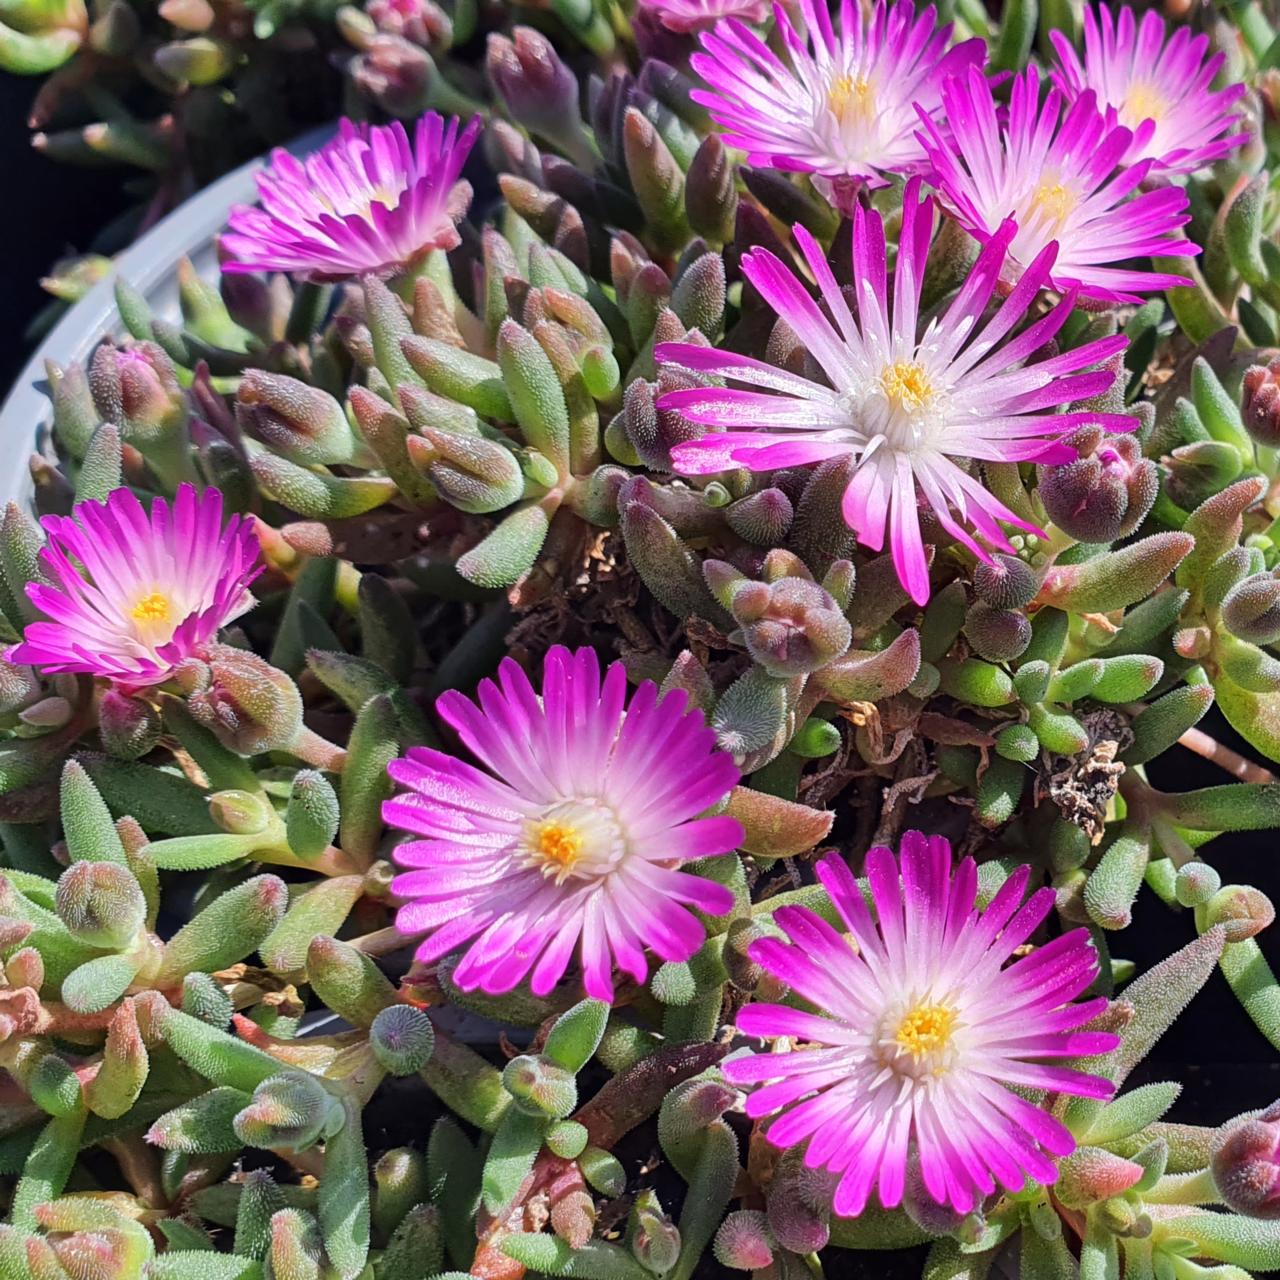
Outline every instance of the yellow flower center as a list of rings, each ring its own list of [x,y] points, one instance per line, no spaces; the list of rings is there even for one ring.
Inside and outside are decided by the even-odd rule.
[[[956,1020],[956,1012],[944,1004],[920,1004],[909,1010],[899,1024],[893,1039],[899,1046],[918,1060],[927,1055],[934,1054],[948,1046]]]
[[[1168,108],[1167,100],[1151,85],[1138,82],[1129,87],[1119,111],[1121,122],[1134,129],[1148,119],[1160,120]]]
[[[908,412],[918,412],[928,407],[935,395],[935,389],[926,372],[918,362],[899,361],[886,367],[881,376],[881,386],[886,397]]]
[[[1077,195],[1062,183],[1045,181],[1037,189],[1033,198],[1033,207],[1038,209],[1049,219],[1060,225],[1078,204]]]
[[[550,821],[539,824],[534,830],[531,851],[545,876],[554,877],[557,883],[563,883],[573,872],[582,855],[584,843],[582,833],[575,827],[565,823]]]
[[[130,614],[136,621],[146,624],[162,623],[169,621],[171,604],[169,598],[159,591],[154,591],[138,599]]]
[[[857,114],[868,114],[874,109],[874,96],[869,82],[863,77],[844,74],[833,78],[828,93],[828,107],[837,118],[842,118],[850,109]]]

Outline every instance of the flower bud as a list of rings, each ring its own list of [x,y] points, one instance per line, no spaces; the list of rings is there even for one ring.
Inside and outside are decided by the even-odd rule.
[[[1208,902],[1218,891],[1221,886],[1221,879],[1217,870],[1208,864],[1194,859],[1177,870],[1174,887],[1176,898],[1183,907],[1196,907]]]
[[[638,1195],[631,1214],[630,1246],[633,1255],[645,1269],[658,1276],[664,1275],[674,1267],[679,1256],[681,1245],[680,1233],[675,1223],[665,1212],[654,1191],[646,1189]]]
[[[1272,574],[1255,574],[1232,587],[1222,602],[1222,621],[1231,633],[1241,639],[1257,644],[1271,644],[1280,638],[1280,578]]]
[[[301,1070],[286,1070],[265,1080],[255,1089],[251,1103],[234,1116],[233,1126],[236,1135],[248,1145],[266,1148],[283,1148],[294,1151],[304,1150],[338,1131],[345,1119],[342,1105],[315,1076]]]
[[[736,1270],[754,1270],[771,1266],[774,1256],[774,1243],[765,1214],[755,1210],[740,1210],[731,1213],[725,1218],[716,1234],[713,1245],[714,1256],[721,1265]]]
[[[995,552],[990,563],[978,563],[973,576],[974,591],[980,600],[996,609],[1021,609],[1030,604],[1038,591],[1039,581],[1035,571],[1023,561],[1014,556]]]
[[[162,730],[159,714],[151,704],[141,699],[132,697],[109,688],[102,696],[99,706],[99,732],[103,745],[110,754],[120,759],[135,760],[149,753],[159,741]]]
[[[1101,1148],[1083,1146],[1060,1163],[1058,1181],[1055,1185],[1055,1195],[1068,1208],[1081,1208],[1122,1194],[1140,1180],[1144,1172],[1141,1166]]]
[[[1225,928],[1227,943],[1236,943],[1255,936],[1274,922],[1275,910],[1269,898],[1258,889],[1243,885],[1228,885],[1220,889],[1204,904],[1205,930],[1220,924]]]
[[[424,49],[399,35],[379,34],[370,41],[367,47],[351,64],[352,80],[359,92],[395,117],[407,118],[421,113],[438,74],[432,56]]]
[[[1051,521],[1069,535],[1081,541],[1096,543],[1109,542],[1134,532],[1154,503],[1159,483],[1155,464],[1142,456],[1139,442],[1131,435],[1109,435],[1100,426],[1086,424],[1063,441],[1078,451],[1077,461],[1039,467],[1039,496]]]
[[[1252,366],[1244,373],[1242,414],[1245,428],[1253,439],[1264,446],[1273,447],[1280,445],[1280,357],[1265,366]]]
[[[144,895],[136,879],[128,869],[115,863],[82,861],[75,863],[64,872],[58,882],[55,899],[57,913],[69,930],[86,944],[117,951],[131,943],[145,923],[147,909]]]
[[[577,1086],[573,1073],[541,1056],[535,1055],[521,1055],[508,1062],[503,1072],[503,1084],[521,1110],[535,1116],[567,1117],[577,1105]]]
[[[782,576],[771,582],[755,581],[737,573],[724,561],[705,561],[704,572],[712,591],[729,609],[741,629],[740,636],[754,660],[771,676],[782,678],[814,672],[846,652],[852,639],[852,628],[834,598],[822,587],[805,576]]]
[[[217,736],[224,746],[245,756],[289,748],[296,740],[302,727],[302,698],[294,681],[254,653],[214,642],[206,649],[207,675],[204,686],[192,693],[187,702],[194,717]]]
[[[97,350],[90,365],[89,380],[95,404],[103,421],[118,424],[130,441],[142,443],[167,435],[185,421],[187,409],[172,361],[158,345],[152,342],[136,342],[120,346],[105,341]]]
[[[793,1148],[780,1158],[767,1196],[766,1211],[769,1228],[780,1245],[803,1256],[826,1247],[830,1233],[829,1225],[835,1177],[824,1170],[806,1167],[801,1149]]]
[[[356,452],[356,441],[341,405],[327,392],[288,376],[250,368],[242,377],[237,395],[237,416],[245,430],[285,457],[304,465],[349,463]]]
[[[368,0],[364,10],[379,32],[400,37],[434,51],[444,51],[453,41],[453,23],[446,12],[431,0]]]
[[[637,378],[627,387],[619,420],[626,439],[644,465],[654,470],[672,471],[671,449],[697,438],[704,429],[688,421],[677,410],[658,408],[658,401],[666,393],[697,385],[697,379],[692,375],[671,367],[660,369],[656,384]]]
[[[1021,610],[994,608],[978,599],[969,609],[964,624],[964,633],[974,651],[982,658],[990,662],[1004,662],[1020,656],[1031,642],[1032,630],[1030,621]]]
[[[430,1058],[434,1047],[434,1031],[429,1017],[425,1012],[406,1004],[394,1004],[383,1009],[376,1015],[370,1029],[370,1044],[377,1060],[390,1074],[398,1076],[412,1075],[422,1068]]]
[[[1280,1219],[1280,1103],[1274,1103],[1255,1118],[1245,1119],[1225,1130],[1216,1142],[1210,1163],[1213,1178],[1223,1202],[1232,1210],[1248,1217],[1266,1219]]]
[[[496,33],[489,35],[486,53],[486,68],[491,81],[511,117],[526,128],[573,155],[581,153],[583,137],[579,108],[577,79],[561,60],[546,37],[529,27],[516,26],[511,40]]]

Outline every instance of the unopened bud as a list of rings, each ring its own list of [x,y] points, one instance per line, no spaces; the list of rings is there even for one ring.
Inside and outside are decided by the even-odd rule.
[[[723,1266],[736,1270],[755,1270],[768,1267],[773,1263],[775,1242],[764,1213],[756,1210],[739,1210],[729,1214],[722,1223],[714,1239],[713,1250],[716,1260]]]
[[[789,1250],[804,1255],[821,1250],[826,1246],[830,1233],[829,1225],[835,1177],[822,1169],[810,1169],[804,1164],[802,1151],[793,1148],[779,1160],[768,1194],[766,1208],[768,1225],[778,1243]]]
[[[656,384],[637,378],[627,387],[620,417],[623,433],[639,458],[649,469],[672,471],[671,449],[697,438],[704,429],[688,421],[678,410],[659,408],[659,401],[664,394],[698,385],[698,380],[694,376],[668,365],[661,369]],[[643,270],[635,281],[637,291],[649,276]],[[664,275],[660,283],[665,290],[667,282]]]
[[[376,1015],[370,1029],[370,1044],[379,1063],[391,1074],[397,1076],[409,1076],[420,1070],[430,1058],[434,1047],[434,1031],[429,1017],[425,1012],[406,1004],[394,1004],[383,1009]]]
[[[103,693],[99,705],[99,733],[105,748],[112,755],[124,760],[136,760],[149,753],[158,743],[162,730],[160,718],[155,708],[145,700],[128,696],[114,689],[109,689]]]
[[[521,1055],[508,1062],[503,1073],[503,1084],[521,1110],[536,1116],[567,1117],[577,1105],[577,1086],[573,1073],[539,1055]]]
[[[1022,609],[1035,598],[1039,586],[1038,577],[1033,569],[1017,557],[997,552],[990,563],[978,563],[973,576],[974,590],[980,600],[996,609]]]
[[[782,576],[771,582],[760,582],[740,576],[730,581],[724,571],[734,572],[725,562],[707,561],[704,570],[713,592],[729,609],[741,629],[741,638],[753,658],[771,676],[782,678],[814,672],[846,652],[852,639],[852,627],[835,600],[825,589],[805,576]]]
[[[115,863],[80,861],[68,868],[58,881],[55,898],[57,913],[69,930],[85,943],[106,949],[117,950],[130,944],[144,925],[147,909],[144,895],[136,879],[128,869]]]
[[[119,426],[131,442],[144,442],[169,434],[186,419],[185,403],[172,361],[158,345],[152,342],[140,342],[117,346],[107,342],[98,347],[90,366],[89,379],[94,401],[102,420]]]
[[[1223,1202],[1232,1210],[1248,1217],[1266,1219],[1280,1218],[1280,1103],[1274,1103],[1255,1118],[1243,1120],[1227,1129],[1217,1140],[1210,1164],[1213,1178]]]
[[[1271,644],[1280,638],[1280,578],[1272,574],[1258,574],[1246,578],[1228,591],[1222,603],[1222,621],[1233,635],[1255,644]]]
[[[1120,1195],[1136,1184],[1144,1174],[1142,1166],[1100,1148],[1092,1147],[1081,1147],[1060,1163],[1058,1181],[1055,1185],[1055,1195],[1068,1208],[1081,1208]]]
[[[399,35],[379,34],[372,39],[366,48],[351,64],[352,81],[360,92],[392,115],[404,118],[418,114],[424,109],[430,88],[438,74],[432,56],[424,49]]]
[[[1032,628],[1028,617],[1019,609],[994,608],[978,599],[969,609],[964,624],[964,633],[974,651],[982,658],[990,662],[1004,662],[1020,656],[1031,642]]]
[[[1244,425],[1250,436],[1263,446],[1272,447],[1280,446],[1280,357],[1266,366],[1251,366],[1243,377],[1243,399],[1242,412]]]
[[[1108,435],[1100,426],[1087,425],[1066,438],[1064,443],[1076,449],[1079,458],[1073,462],[1039,467],[1039,496],[1051,521],[1069,535],[1090,543],[1109,542],[1133,532],[1153,505],[1158,487],[1158,477],[1154,462],[1143,457],[1137,439],[1129,435]]]
[[[1236,943],[1255,936],[1269,926],[1275,919],[1275,909],[1269,898],[1258,889],[1244,885],[1226,885],[1216,892],[1204,906],[1205,920],[1204,928],[1208,929],[1220,924],[1224,926],[1228,943]]]
[[[289,748],[296,741],[302,726],[302,699],[294,680],[251,652],[215,642],[206,647],[208,674],[206,686],[192,693],[187,703],[194,717],[217,736],[227,748],[247,756]]]
[[[547,37],[528,27],[516,26],[511,40],[497,33],[489,35],[486,53],[486,68],[490,79],[512,118],[525,127],[573,155],[579,151],[582,142],[577,79],[561,60]]]
[[[1208,902],[1218,891],[1221,886],[1221,877],[1215,868],[1203,862],[1197,860],[1186,863],[1179,869],[1175,878],[1175,894],[1179,903],[1185,907],[1196,907]]]
[[[248,1145],[266,1148],[284,1148],[295,1151],[304,1150],[336,1132],[344,1122],[344,1111],[341,1102],[332,1095],[316,1077],[305,1071],[289,1070],[268,1078],[255,1088],[252,1102],[235,1116],[233,1127],[238,1137]]]
[[[379,32],[398,36],[434,51],[443,51],[452,43],[453,25],[447,13],[431,0],[368,0],[364,10]]]
[[[420,435],[411,435],[405,440],[410,460],[416,469],[429,478],[444,499],[459,510],[473,514],[485,514],[500,510],[514,503],[524,491],[524,478],[520,464],[512,450],[501,444],[477,435],[473,436],[426,427]]]
[[[244,429],[282,455],[303,465],[342,464],[352,461],[356,449],[356,441],[341,405],[325,391],[288,376],[250,368],[242,376],[237,395],[237,412]]]

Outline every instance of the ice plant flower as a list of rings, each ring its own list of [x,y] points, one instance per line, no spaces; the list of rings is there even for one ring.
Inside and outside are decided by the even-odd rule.
[[[1113,1034],[1078,1029],[1106,1007],[1105,997],[1072,1004],[1098,972],[1097,956],[1084,928],[1064,934],[1005,966],[1053,909],[1054,893],[1043,887],[1023,903],[1030,870],[1024,866],[1007,879],[984,912],[976,909],[977,872],[970,858],[953,871],[949,842],[910,831],[901,841],[901,867],[888,848],[873,848],[865,861],[877,918],[875,922],[847,864],[834,853],[817,864],[817,873],[840,917],[845,933],[802,906],[781,907],[774,917],[790,942],[771,937],[753,942],[748,953],[769,973],[823,1012],[812,1013],[779,1004],[755,1003],[738,1011],[737,1026],[745,1035],[805,1042],[795,1050],[730,1059],[722,1068],[731,1083],[753,1087],[745,1107],[752,1118],[776,1115],[765,1135],[781,1149],[807,1142],[805,1164],[839,1174],[833,1209],[841,1217],[861,1214],[875,1188],[886,1209],[901,1204],[909,1152],[917,1151],[924,1187],[936,1202],[967,1213],[999,1183],[1011,1192],[1023,1188],[1025,1177],[1051,1184],[1057,1175],[1053,1160],[1074,1150],[1072,1134],[1050,1114],[1012,1091],[1015,1087],[1106,1099],[1114,1087],[1103,1079],[1039,1060],[1108,1053],[1119,1043]]]
[[[485,769],[430,749],[415,749],[389,767],[392,778],[408,790],[383,806],[387,823],[420,837],[399,847],[395,858],[407,870],[393,881],[393,892],[405,900],[396,925],[405,934],[429,932],[416,957],[428,963],[466,946],[451,979],[464,990],[507,992],[526,979],[537,996],[551,992],[578,950],[587,994],[598,999],[612,998],[614,965],[641,983],[647,975],[647,948],[666,961],[685,961],[704,942],[704,927],[686,907],[719,914],[729,909],[733,895],[720,884],[679,869],[687,861],[730,852],[743,840],[742,826],[730,816],[697,816],[721,801],[738,780],[738,770],[680,690],[659,697],[655,684],[643,682],[627,706],[624,666],[612,663],[603,679],[594,650],[554,647],[547,655],[541,699],[515,661],[503,660],[496,679],[480,682],[477,705],[456,691],[441,695],[436,709]]]
[[[641,8],[652,14],[667,30],[683,33],[707,30],[723,19],[732,18],[755,24],[763,23],[771,10],[768,0],[641,0]]]
[[[909,0],[888,5],[878,0],[868,21],[854,0],[841,0],[839,31],[834,30],[825,0],[797,0],[804,31],[797,30],[785,5],[774,4],[776,30],[789,58],[786,62],[745,25],[730,19],[700,37],[704,51],[691,57],[691,65],[710,88],[692,92],[724,131],[724,142],[745,151],[753,165],[811,172],[830,182],[851,179],[882,186],[890,174],[921,169],[925,156],[917,137],[917,110],[935,114],[941,105],[940,86],[946,77],[983,64],[986,46],[977,38],[948,49],[951,27],[936,28],[936,12],[931,6],[918,15]]]
[[[228,258],[222,270],[240,272],[279,270],[318,280],[337,279],[369,273],[384,277],[402,272],[433,249],[452,249],[461,241],[455,225],[470,204],[471,188],[459,175],[481,126],[478,116],[462,129],[456,116],[447,122],[433,111],[417,121],[412,142],[401,122],[378,126],[341,121],[338,136],[303,161],[278,148],[256,178],[261,205],[234,207],[220,245]]]
[[[1155,10],[1148,10],[1137,23],[1132,9],[1123,5],[1115,17],[1106,5],[1084,8],[1084,60],[1063,32],[1049,32],[1059,63],[1051,78],[1068,100],[1092,90],[1105,112],[1134,133],[1122,162],[1128,164],[1147,159],[1154,161],[1152,172],[1191,173],[1225,156],[1249,138],[1241,119],[1232,109],[1246,89],[1240,82],[1216,91],[1211,86],[1226,61],[1223,52],[1206,59],[1209,39],[1180,24],[1166,43],[1166,23]]]
[[[1163,255],[1190,256],[1200,251],[1178,231],[1189,219],[1185,190],[1171,185],[1133,195],[1150,170],[1152,161],[1124,162],[1134,136],[1128,128],[1107,120],[1099,111],[1095,94],[1088,89],[1068,105],[1059,89],[1051,89],[1041,107],[1039,73],[1031,67],[1014,80],[1007,117],[997,110],[989,81],[975,70],[946,82],[941,92],[947,131],[922,110],[925,144],[942,202],[972,236],[984,242],[996,235],[1004,220],[1012,217],[1017,227],[1007,262],[1007,279],[1012,281],[1052,242],[1059,246],[1050,284],[1055,289],[1077,288],[1082,296],[1112,302],[1140,302],[1138,294],[1189,282],[1179,276],[1116,265],[1129,259]]]
[[[78,503],[73,517],[47,516],[41,522],[49,537],[39,559],[49,581],[29,583],[26,594],[47,620],[30,622],[8,660],[32,665],[48,673],[82,673],[105,677],[124,689],[162,684],[182,661],[199,654],[221,628],[253,607],[249,585],[257,575],[260,546],[251,525],[235,514],[224,525],[222,494],[212,487],[200,494],[184,483],[172,502],[155,498],[148,513],[128,488],[115,489],[104,503],[93,501]]]
[[[751,388],[695,387],[668,392],[659,406],[720,430],[671,449],[675,470],[685,474],[708,474],[739,466],[762,472],[850,456],[857,464],[842,503],[844,518],[863,544],[878,552],[888,540],[900,579],[913,599],[923,604],[929,597],[928,569],[917,510],[922,501],[946,531],[985,561],[991,556],[961,525],[965,520],[994,548],[1012,549],[997,521],[1032,528],[986,490],[965,464],[969,461],[1071,461],[1074,452],[1054,442],[1083,420],[1128,429],[1133,421],[1108,415],[1052,412],[1059,406],[1107,389],[1115,376],[1106,370],[1083,372],[1124,348],[1124,337],[1107,337],[1034,363],[1026,362],[1059,332],[1074,304],[1073,292],[1015,337],[1008,338],[1053,272],[1055,246],[1040,251],[992,319],[981,323],[1017,229],[1011,220],[998,228],[945,313],[918,336],[919,296],[932,232],[933,202],[920,198],[920,180],[911,179],[905,192],[892,305],[886,277],[886,239],[881,214],[859,207],[853,217],[853,272],[859,312],[855,318],[820,245],[799,225],[793,231],[834,324],[788,267],[766,249],[754,249],[742,257],[743,274],[796,334],[826,375],[823,383],[742,355],[681,343],[659,344],[656,358]]]

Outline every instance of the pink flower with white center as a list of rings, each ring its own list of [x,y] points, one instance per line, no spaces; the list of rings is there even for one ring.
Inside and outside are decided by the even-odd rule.
[[[1180,24],[1166,43],[1166,24],[1156,11],[1148,10],[1137,23],[1132,10],[1122,5],[1116,18],[1106,5],[1084,9],[1084,61],[1062,31],[1049,32],[1060,64],[1051,79],[1069,100],[1092,90],[1103,110],[1134,134],[1121,163],[1130,164],[1146,159],[1153,161],[1152,172],[1191,173],[1227,155],[1249,138],[1241,119],[1232,109],[1246,89],[1240,82],[1216,91],[1211,86],[1226,61],[1223,52],[1206,59],[1209,39]]]
[[[1134,136],[1127,128],[1108,122],[1098,110],[1094,93],[1087,90],[1067,106],[1059,89],[1052,89],[1040,106],[1038,71],[1030,67],[1014,80],[1007,114],[998,111],[988,80],[975,71],[948,81],[941,91],[948,132],[922,111],[923,141],[942,202],[972,236],[986,243],[1009,217],[1016,225],[1005,273],[1011,282],[1051,243],[1057,243],[1057,261],[1048,283],[1055,289],[1077,288],[1082,296],[1109,302],[1140,302],[1137,294],[1189,283],[1184,277],[1115,264],[1149,256],[1191,256],[1200,251],[1178,231],[1188,220],[1186,192],[1172,185],[1134,195],[1151,167],[1151,160],[1124,163]]]
[[[1008,220],[990,240],[946,312],[919,332],[919,299],[933,225],[932,202],[920,198],[920,179],[911,179],[905,191],[892,301],[887,277],[885,228],[879,212],[857,207],[853,219],[853,274],[859,314],[854,316],[820,245],[799,225],[793,231],[827,310],[827,315],[788,267],[766,249],[753,249],[741,259],[744,276],[795,333],[826,376],[823,383],[732,352],[679,343],[660,344],[656,358],[752,388],[697,387],[669,392],[659,402],[693,422],[723,429],[671,449],[675,470],[685,474],[711,474],[738,466],[766,472],[847,456],[857,463],[842,503],[844,518],[863,544],[879,552],[887,538],[900,579],[913,599],[924,604],[931,588],[917,509],[922,502],[946,531],[984,561],[990,554],[964,529],[964,521],[996,549],[1013,550],[997,521],[1032,529],[984,488],[967,462],[1071,461],[1075,452],[1056,442],[1084,420],[1131,430],[1132,420],[1112,415],[1053,412],[1058,406],[1104,391],[1115,379],[1111,371],[1082,372],[1124,349],[1124,336],[1107,337],[1034,363],[1026,363],[1058,333],[1075,304],[1072,293],[1016,336],[1010,336],[1051,276],[1056,246],[1043,249],[993,316],[983,322],[1017,228]]]
[[[936,12],[931,6],[918,15],[909,0],[888,5],[878,0],[868,22],[853,0],[841,0],[839,33],[834,30],[825,0],[796,0],[805,31],[798,31],[784,5],[774,3],[776,31],[787,51],[786,62],[745,25],[731,20],[700,36],[705,52],[693,56],[690,63],[710,89],[690,95],[709,110],[724,132],[725,143],[747,152],[752,165],[811,172],[828,180],[853,179],[879,186],[888,181],[884,175],[921,169],[926,158],[917,138],[917,108],[932,115],[941,105],[940,87],[945,77],[983,65],[986,45],[977,38],[948,49],[951,27],[936,28]]]
[[[556,647],[547,654],[541,698],[514,660],[503,660],[496,679],[480,682],[477,705],[455,691],[441,695],[436,709],[485,768],[479,768],[435,750],[417,748],[390,766],[391,778],[408,789],[384,805],[385,821],[420,838],[401,845],[394,856],[407,871],[393,880],[393,892],[405,901],[395,920],[402,933],[431,935],[417,948],[417,959],[430,963],[464,946],[466,950],[451,977],[460,988],[501,994],[528,979],[534,995],[549,994],[578,951],[586,990],[594,998],[612,998],[614,966],[643,983],[650,949],[665,961],[686,961],[705,939],[705,929],[688,908],[719,915],[731,908],[732,894],[723,886],[679,868],[689,861],[732,852],[744,838],[740,823],[727,816],[698,816],[720,803],[739,779],[739,771],[681,690],[660,697],[653,682],[642,683],[626,706],[626,675],[619,661],[602,678],[594,650]]]
[[[251,525],[235,514],[224,525],[222,495],[212,487],[199,495],[184,483],[171,503],[157,497],[148,514],[132,491],[119,487],[103,502],[78,503],[73,517],[46,516],[41,522],[49,537],[39,559],[49,582],[28,584],[27,596],[48,620],[30,623],[8,656],[10,661],[32,665],[48,673],[83,673],[103,677],[126,689],[162,684],[182,661],[199,654],[221,628],[254,606],[249,586],[259,572],[260,545]]]
[[[641,0],[641,8],[650,12],[670,31],[685,33],[708,30],[721,20],[731,18],[758,25],[765,21],[770,11],[769,0]]]
[[[367,273],[385,277],[404,271],[434,249],[452,249],[461,241],[456,225],[471,201],[471,187],[459,176],[481,125],[477,116],[462,131],[456,116],[447,123],[434,111],[418,120],[412,143],[401,122],[378,127],[341,120],[338,136],[302,161],[277,148],[268,166],[256,175],[261,205],[234,207],[220,245],[228,257],[224,272],[282,271],[317,280],[335,280]]]
[[[815,869],[843,923],[843,933],[803,906],[781,907],[774,917],[791,942],[769,937],[750,944],[751,958],[823,1013],[764,1003],[747,1005],[736,1018],[744,1035],[805,1041],[804,1047],[731,1059],[722,1068],[731,1083],[757,1087],[745,1104],[750,1117],[775,1116],[765,1136],[781,1149],[806,1142],[805,1164],[839,1174],[833,1210],[842,1217],[863,1212],[874,1188],[886,1209],[901,1204],[909,1153],[916,1150],[925,1189],[936,1202],[967,1213],[1000,1184],[1010,1191],[1021,1191],[1026,1177],[1051,1184],[1058,1174],[1052,1158],[1071,1154],[1075,1139],[1057,1119],[1013,1090],[1018,1088],[1106,1099],[1114,1091],[1110,1081],[1040,1061],[1108,1053],[1120,1043],[1115,1035],[1078,1029],[1105,1009],[1106,998],[1070,1003],[1090,986],[1098,970],[1097,956],[1084,928],[1062,935],[1004,967],[1054,907],[1054,891],[1042,887],[1023,904],[1030,869],[1022,867],[1007,879],[984,912],[976,909],[977,871],[969,858],[952,873],[951,848],[944,838],[909,831],[901,841],[901,867],[888,848],[872,848],[866,862],[876,921],[843,859],[829,854]]]

